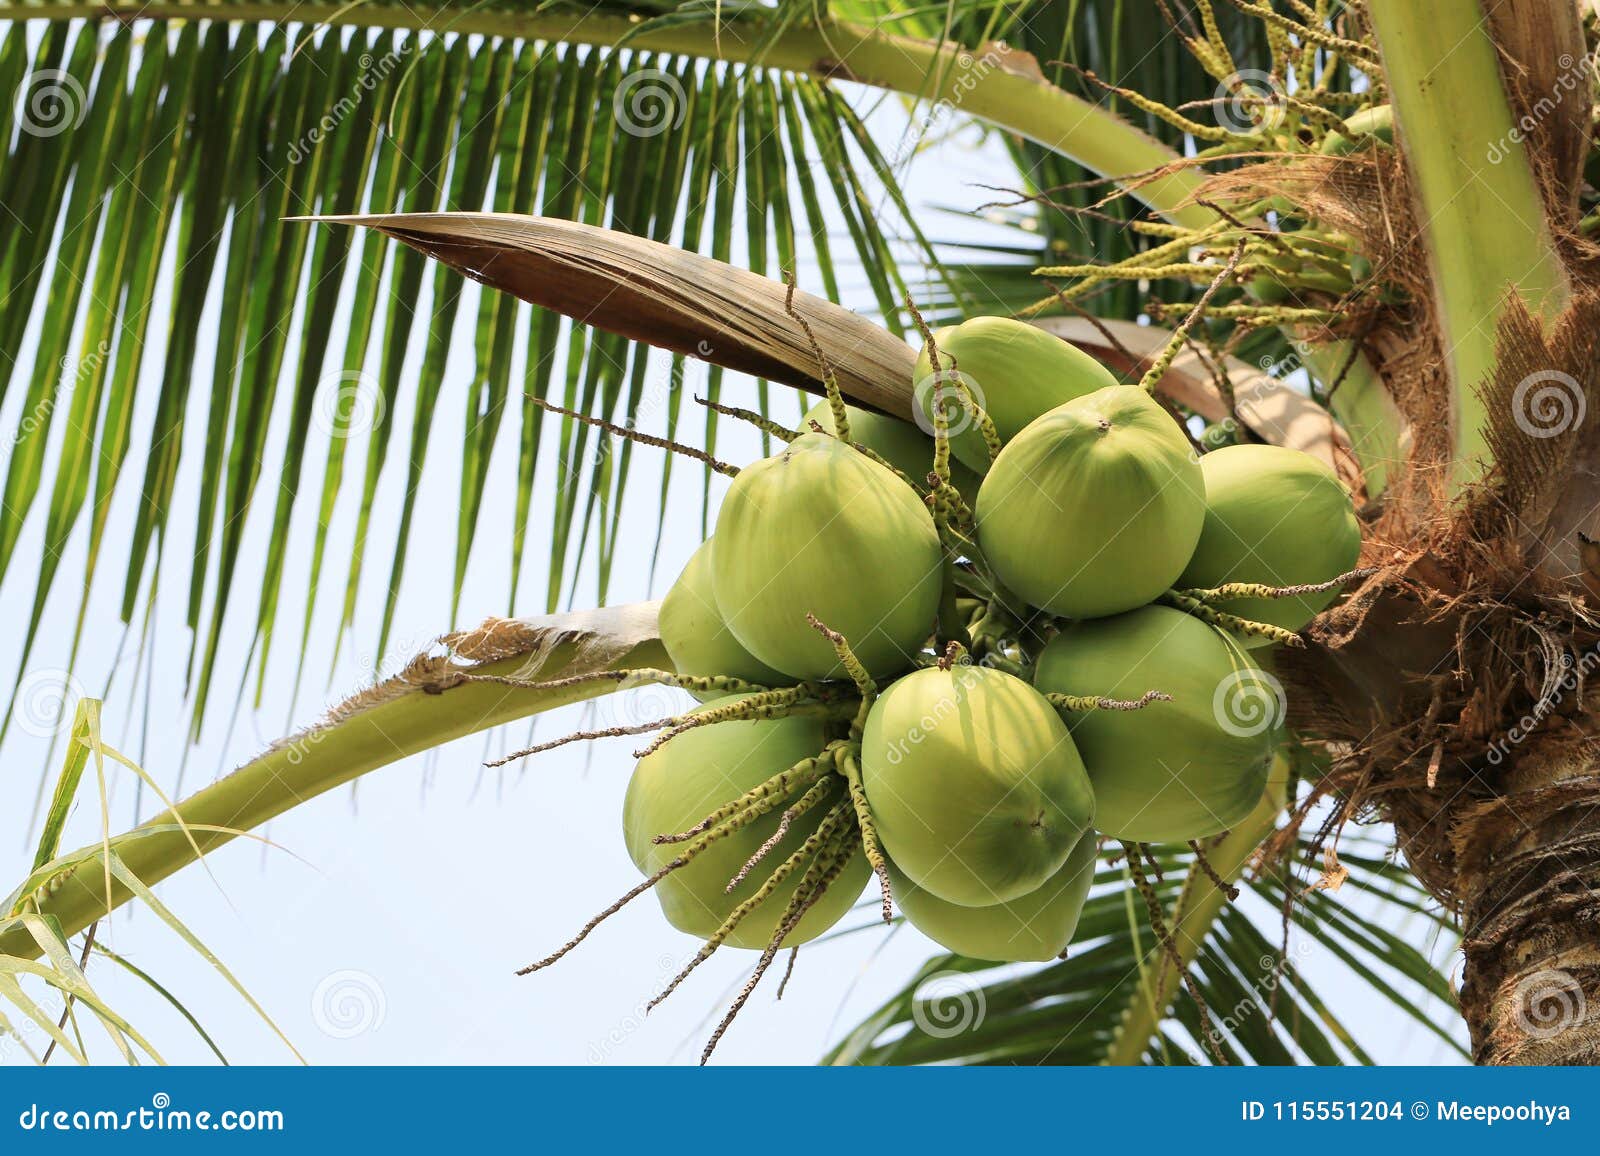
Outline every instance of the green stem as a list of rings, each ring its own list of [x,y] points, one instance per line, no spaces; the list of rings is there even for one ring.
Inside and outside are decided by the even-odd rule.
[[[139,879],[151,887],[196,860],[195,844],[205,853],[254,828],[312,798],[401,759],[473,733],[615,690],[612,681],[583,682],[555,687],[524,687],[480,681],[455,682],[451,673],[470,669],[455,663],[422,680],[412,671],[407,682],[391,680],[376,691],[360,694],[335,711],[330,722],[280,742],[234,772],[137,828],[158,833],[112,840],[117,853]],[[64,935],[73,936],[130,898],[128,890],[115,882],[108,902],[104,871],[95,859],[52,878],[38,910],[60,921]],[[608,669],[643,667],[672,669],[664,648],[656,638],[636,639],[628,651],[606,663],[591,660],[593,638],[559,643],[533,674],[542,679]],[[529,677],[528,653],[470,667],[472,674]],[[24,929],[0,934],[0,956],[36,958],[40,949]],[[192,826],[216,826],[227,831],[194,831],[194,844],[175,826],[179,820]]]
[[[202,18],[415,29],[605,46],[625,41],[629,49],[718,58],[861,83],[914,95],[965,112],[1026,137],[1114,181],[1163,168],[1179,158],[1169,147],[1109,112],[1048,82],[1029,54],[995,45],[978,49],[902,36],[852,22],[789,22],[774,35],[767,16],[724,18],[714,50],[710,21],[686,22],[644,31],[630,18],[605,14],[526,10],[334,3],[290,4],[192,0],[29,3],[0,0],[0,12],[50,19],[99,18],[123,13],[141,19]],[[1187,202],[1205,178],[1194,169],[1182,169],[1139,184],[1133,194],[1169,219],[1193,226],[1212,221],[1211,212]]]
[[[1404,463],[1411,440],[1405,419],[1380,375],[1364,354],[1351,358],[1354,342],[1340,341],[1308,345],[1303,359],[1312,376],[1326,388],[1335,388],[1327,404],[1350,437],[1352,449],[1361,465],[1369,499],[1377,497]]]
[[[876,28],[847,22],[790,23],[772,36],[767,18],[742,16],[723,21],[714,54],[723,59],[848,80],[905,93],[960,111],[1021,135],[1119,184],[1165,219],[1189,228],[1203,228],[1220,220],[1212,210],[1193,201],[1206,176],[1196,167],[1178,168],[1151,180],[1142,176],[1180,161],[1179,153],[1117,116],[1048,82],[1027,53],[992,46],[975,50],[888,33]],[[702,57],[710,55],[709,25],[697,21],[644,31],[626,17],[598,14],[316,3],[299,6],[244,0],[86,3],[80,0],[23,4],[0,0],[0,14],[13,10],[30,18],[101,18],[123,12],[143,19],[222,18],[245,21],[299,20],[306,23],[446,31],[602,46],[625,42],[629,48]],[[1382,380],[1363,357],[1357,357],[1336,397],[1335,412],[1379,465],[1378,492],[1384,463],[1399,459],[1402,424]],[[1349,343],[1328,344],[1326,362],[1342,367],[1349,359]]]
[[[1544,203],[1503,87],[1496,47],[1479,0],[1372,0],[1370,12],[1417,202],[1416,213],[1429,254],[1450,379],[1454,468],[1453,481],[1458,486],[1480,477],[1491,460],[1485,433],[1489,421],[1477,390],[1496,373],[1498,326],[1513,288],[1534,312],[1548,320],[1565,307],[1572,291],[1551,234]]]
[[[1154,974],[1140,985],[1102,1062],[1111,1066],[1140,1065],[1146,1052],[1179,989],[1182,976],[1170,957],[1158,947],[1155,951]],[[1275,758],[1264,795],[1250,815],[1205,854],[1220,877],[1231,884],[1239,878],[1251,854],[1274,829],[1286,803],[1287,761],[1281,754]],[[1197,862],[1189,871],[1168,923],[1177,953],[1185,968],[1192,962],[1206,940],[1211,927],[1229,901],[1227,895],[1210,880]]]

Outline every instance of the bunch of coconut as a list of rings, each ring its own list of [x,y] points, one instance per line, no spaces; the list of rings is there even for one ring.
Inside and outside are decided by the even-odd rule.
[[[620,672],[605,677],[679,685],[702,700],[692,712],[665,720],[638,762],[624,805],[624,840],[645,881],[626,898],[653,887],[670,922],[706,942],[689,969],[723,944],[762,950],[756,980],[776,953],[820,936],[845,916],[875,872],[884,902],[950,951],[994,961],[1049,960],[1066,951],[1091,884],[1101,840],[1137,844],[1204,840],[1238,824],[1260,801],[1284,708],[1269,656],[1333,599],[1360,546],[1350,495],[1326,466],[1304,453],[1251,443],[1201,453],[1175,417],[1140,386],[1124,384],[1080,350],[1021,322],[983,317],[929,335],[914,382],[919,418],[914,424],[845,405],[834,386],[796,431],[762,424],[785,441],[779,453],[736,471],[710,538],[692,557],[660,608],[660,631],[675,670]]]

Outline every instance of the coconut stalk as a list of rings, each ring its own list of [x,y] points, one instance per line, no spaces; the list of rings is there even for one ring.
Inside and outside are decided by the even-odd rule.
[[[851,21],[774,20],[766,15],[723,16],[717,23],[715,58],[850,81],[914,95],[935,104],[944,103],[1018,134],[1127,186],[1153,209],[1189,225],[1209,223],[1212,214],[1190,200],[1204,178],[1191,168],[1157,173],[1179,158],[1167,146],[1115,115],[1048,82],[1031,55],[998,42],[976,48],[901,36]],[[603,13],[485,6],[468,9],[322,3],[287,8],[281,4],[196,0],[151,4],[114,0],[109,3],[28,4],[0,3],[0,12],[17,7],[31,16],[52,18],[211,19],[277,22],[289,15],[303,24],[434,30],[606,47],[624,45],[633,50],[704,57],[711,29],[707,21],[686,21],[642,30],[636,19]]]
[[[1211,927],[1230,900],[1228,894],[1208,876],[1199,860],[1190,869],[1168,920],[1173,953],[1155,949],[1153,966],[1142,978],[1104,1059],[1108,1067],[1142,1064],[1144,1055],[1182,985],[1182,974],[1172,955],[1186,968],[1203,947]],[[1254,852],[1274,830],[1285,806],[1289,764],[1281,752],[1274,760],[1263,797],[1248,817],[1205,851],[1206,859],[1221,880],[1231,884],[1242,876]]]
[[[1428,334],[1445,372],[1425,378],[1427,405],[1450,415],[1448,494],[1416,493],[1403,498],[1391,526],[1406,527],[1388,573],[1316,623],[1305,662],[1284,670],[1323,738],[1354,753],[1336,760],[1322,788],[1347,797],[1347,815],[1370,802],[1392,821],[1406,865],[1463,925],[1461,1005],[1477,1064],[1595,1064],[1600,1049],[1600,776],[1590,735],[1599,702],[1590,679],[1600,655],[1600,558],[1595,424],[1583,416],[1599,400],[1593,268],[1562,239],[1573,229],[1571,181],[1592,110],[1592,78],[1569,6],[1507,0],[1487,12],[1474,0],[1374,0],[1367,8],[1380,45],[1433,296]],[[1551,60],[1582,77],[1574,87],[1553,87]]]
[[[1374,484],[1373,473],[1387,465],[1373,451],[1379,438],[1369,426],[1356,434],[1322,407],[1269,373],[1227,354],[1219,364],[1233,390],[1234,403],[1231,408],[1216,384],[1212,367],[1192,348],[1184,348],[1173,359],[1157,387],[1159,392],[1213,423],[1235,418],[1265,442],[1311,454],[1333,469],[1351,490],[1359,491],[1366,485],[1382,489],[1382,474]],[[1042,319],[1033,323],[1080,348],[1129,378],[1137,378],[1167,348],[1173,333],[1164,327],[1119,320],[1065,316]],[[1400,435],[1399,424],[1387,427],[1397,439]]]
[[[223,844],[316,796],[350,782],[364,774],[461,737],[610,692],[614,681],[579,682],[555,687],[521,686],[489,679],[514,678],[523,681],[562,679],[612,669],[644,667],[672,670],[655,628],[658,603],[650,602],[522,620],[491,620],[474,630],[445,636],[394,676],[336,705],[323,721],[278,742],[235,771],[111,842],[132,873],[149,888]],[[37,868],[20,890],[16,909],[35,903],[40,914],[59,922],[64,937],[75,935],[133,896],[127,887],[112,880],[109,896],[104,872],[95,845]],[[0,956],[37,958],[40,946],[21,928],[0,937]]]
[[[849,21],[773,20],[769,16],[743,14],[718,20],[715,53],[719,60],[748,63],[884,88],[961,111],[1026,138],[1105,177],[1171,222],[1196,229],[1216,222],[1216,212],[1195,200],[1206,176],[1169,147],[1116,114],[1049,83],[1031,54],[995,41],[976,48],[903,36]],[[607,14],[483,7],[465,10],[322,3],[294,8],[294,18],[306,23],[399,29],[429,28],[474,34],[704,56],[708,29],[703,21],[643,29],[631,18]],[[1402,431],[1385,383],[1364,355],[1341,340],[1308,360],[1308,368],[1325,383],[1343,375],[1333,408],[1363,446],[1371,445],[1370,491],[1381,490],[1389,462],[1402,460]],[[279,21],[286,11],[280,6],[246,0],[217,3],[189,0],[144,5],[125,0],[101,4],[75,3],[24,6],[29,17],[100,19],[125,13],[128,19],[217,19]],[[0,13],[19,4],[0,0]]]
[[[1498,340],[1510,293],[1518,293],[1534,313],[1549,322],[1570,302],[1571,285],[1555,246],[1540,188],[1502,83],[1497,47],[1479,0],[1438,0],[1424,5],[1405,0],[1373,0],[1368,9],[1381,51],[1402,147],[1415,192],[1416,212],[1429,260],[1448,376],[1455,486],[1477,480],[1493,460],[1486,435],[1490,422],[1478,390],[1493,379],[1499,361]]]

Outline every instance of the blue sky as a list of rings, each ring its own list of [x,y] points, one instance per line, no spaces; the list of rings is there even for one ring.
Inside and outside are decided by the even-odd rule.
[[[272,846],[238,841],[162,887],[161,896],[235,972],[309,1061],[325,1063],[688,1063],[750,966],[750,953],[722,951],[646,1021],[642,1005],[692,955],[697,942],[670,929],[649,897],[619,915],[556,968],[522,979],[513,970],[551,950],[638,878],[621,844],[620,811],[635,739],[564,748],[503,772],[482,769],[484,757],[523,745],[525,724],[402,762],[300,807],[264,831]],[[94,596],[77,676],[89,694],[108,694],[106,736],[171,789],[205,783],[411,654],[448,627],[460,445],[451,435],[471,376],[471,335],[463,324],[450,362],[391,644],[385,656],[371,654],[382,608],[385,552],[399,515],[403,471],[392,460],[380,486],[373,524],[382,546],[368,564],[355,626],[324,689],[338,608],[326,592],[316,620],[305,688],[293,703],[293,627],[276,646],[260,709],[229,718],[231,686],[220,692],[200,745],[186,754],[182,672],[189,648],[179,581],[165,582],[147,657],[154,675],[132,694],[138,638],[124,640],[117,617],[119,584],[103,583]],[[888,935],[865,909],[845,923],[867,929],[805,950],[783,1003],[758,995],[720,1046],[717,1062],[808,1063],[936,950],[909,927]],[[184,998],[233,1062],[285,1063],[294,1057],[221,978],[146,911],[124,910],[101,937]],[[654,482],[638,485],[627,507],[610,597],[617,602],[656,596],[698,543],[698,472],[677,470],[656,588],[645,582],[656,523]],[[994,198],[983,187],[1011,165],[1002,150],[967,131],[905,166],[912,204],[972,207]],[[506,607],[515,415],[501,431],[477,553],[462,598],[462,625]],[[1300,956],[1379,1060],[1436,1063],[1446,1050],[1392,1013],[1311,944]],[[32,854],[27,834],[49,736],[16,732],[0,754],[0,880],[20,879]],[[154,993],[101,963],[90,972],[110,1000],[151,1036],[169,1060],[206,1062],[210,1051]],[[42,538],[42,518],[34,517],[0,593],[0,672],[14,672]],[[280,623],[300,623],[315,509],[303,493],[290,549]],[[50,604],[32,670],[52,669],[64,660],[77,599],[63,584]],[[264,565],[275,461],[269,459],[239,568],[245,582]],[[1006,239],[1006,232],[940,212],[923,222],[935,238]],[[192,510],[204,421],[190,420],[177,506]],[[220,670],[242,670],[251,627],[243,604],[228,622]],[[113,827],[129,826],[135,806],[133,778],[118,773],[111,786]],[[555,460],[547,454],[529,541],[545,539]],[[334,523],[333,542],[349,548],[357,496],[348,486]],[[893,102],[877,101],[871,123],[880,134],[900,134],[906,117]],[[582,725],[586,709],[573,707],[538,720],[541,737]],[[93,838],[99,817],[91,799],[74,814],[68,844]],[[757,439],[733,435],[718,448],[723,457],[745,461],[759,453]],[[541,559],[517,603],[528,614],[543,607]],[[119,574],[127,544],[111,532],[101,570]],[[112,527],[130,520],[137,487],[125,485],[111,513]],[[179,521],[167,549],[174,558],[193,550],[193,527]],[[155,396],[146,390],[132,444],[145,445]],[[85,544],[81,526],[62,568],[82,570]],[[868,302],[859,274],[845,277],[847,304]],[[733,377],[723,399],[747,403],[752,383]],[[412,400],[408,391],[386,419],[407,429]],[[21,419],[15,395],[0,410],[0,428],[13,429]],[[634,467],[649,476],[660,458],[646,450]],[[462,317],[474,317],[477,289],[469,286]],[[151,341],[146,369],[159,365],[162,342]],[[22,1062],[19,1051],[0,1047],[0,1062]],[[325,443],[312,443],[306,460],[320,462]],[[158,292],[170,287],[171,253]]]

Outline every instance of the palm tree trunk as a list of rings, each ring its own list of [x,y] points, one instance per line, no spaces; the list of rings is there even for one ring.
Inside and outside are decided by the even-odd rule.
[[[1344,815],[1379,814],[1393,822],[1403,863],[1460,923],[1464,958],[1458,998],[1478,1064],[1600,1064],[1600,748],[1592,736],[1591,715],[1600,708],[1600,694],[1583,685],[1600,665],[1600,648],[1582,603],[1568,603],[1568,622],[1520,609],[1496,606],[1488,617],[1459,607],[1477,596],[1459,593],[1429,558],[1381,591],[1358,596],[1320,619],[1310,648],[1284,657],[1292,714],[1314,715],[1342,755],[1320,787],[1343,801]],[[1337,871],[1338,826],[1328,832],[1331,871]],[[1441,580],[1431,588],[1417,581],[1423,573]],[[1541,668],[1548,672],[1542,684],[1530,679]],[[1542,580],[1526,571],[1529,586]]]
[[[1322,698],[1314,709],[1347,756],[1328,787],[1346,796],[1346,814],[1365,809],[1392,819],[1408,866],[1462,923],[1464,964],[1459,999],[1479,1064],[1589,1064],[1600,1062],[1600,751],[1586,733],[1590,707],[1583,682],[1600,663],[1595,605],[1600,583],[1584,579],[1588,536],[1598,535],[1593,402],[1600,399],[1595,340],[1594,262],[1575,242],[1578,171],[1589,150],[1586,44],[1573,6],[1530,0],[1442,0],[1435,4],[1373,0],[1368,15],[1381,51],[1411,198],[1412,254],[1428,272],[1411,289],[1433,305],[1424,325],[1391,334],[1429,365],[1426,382],[1391,353],[1384,373],[1413,377],[1410,398],[1426,395],[1451,427],[1447,448],[1409,463],[1416,485],[1376,520],[1366,556],[1389,573],[1317,625],[1316,657],[1293,665]]]
[[[1457,853],[1456,899],[1463,917],[1465,972],[1460,994],[1462,1010],[1470,1028],[1474,1060],[1480,1064],[1600,1064],[1600,757],[1578,718],[1539,733],[1513,750],[1500,768],[1505,792],[1456,814],[1449,836]]]

